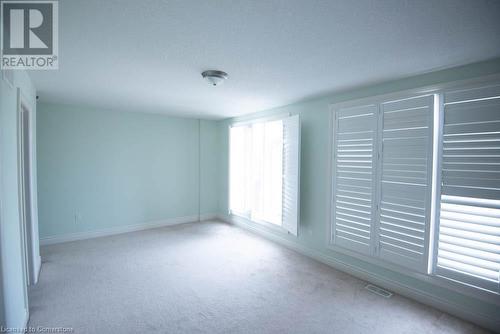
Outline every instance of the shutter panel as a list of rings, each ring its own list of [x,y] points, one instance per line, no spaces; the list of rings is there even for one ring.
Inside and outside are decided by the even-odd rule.
[[[380,171],[380,193],[379,216],[377,232],[379,257],[421,272],[426,272],[428,255],[431,196],[433,118],[434,95],[423,96],[394,101],[385,102],[381,104],[382,118],[382,158],[379,165]]]
[[[300,216],[299,210],[300,180],[300,122],[299,115],[296,115],[283,119],[283,185],[282,214],[282,226],[290,233],[296,236],[298,235],[298,223]]]
[[[343,108],[335,111],[333,147],[333,204],[332,211],[333,222],[332,235],[334,244],[366,254],[372,254],[371,238],[372,234],[375,179],[375,161],[374,157],[377,131],[377,116],[378,108],[375,104],[348,108]]]
[[[500,85],[455,91],[445,92],[443,142],[441,201],[439,228],[438,257],[435,271],[437,275],[495,292],[499,292],[500,252]]]

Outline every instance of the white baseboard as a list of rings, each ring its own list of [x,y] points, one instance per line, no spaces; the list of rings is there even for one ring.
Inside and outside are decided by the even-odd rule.
[[[220,221],[228,223],[232,223],[232,221],[230,217],[230,216],[218,213],[216,219],[218,219]]]
[[[92,231],[88,231],[45,237],[40,239],[40,246],[62,243],[72,241],[88,239],[119,234],[156,228],[187,223],[199,221],[199,216],[197,215],[192,216],[178,217],[156,221],[152,221],[139,224],[120,226]]]
[[[27,329],[28,328],[29,318],[29,310],[27,309],[25,309],[25,314],[23,324],[24,325],[20,328],[24,329]],[[22,333],[24,333],[23,331]]]
[[[200,214],[199,219],[200,221],[213,220],[218,219],[219,215],[216,213],[207,213],[203,214]]]
[[[35,271],[34,284],[37,284],[39,277],[41,269],[41,256],[39,256],[36,258],[35,267]]]
[[[494,331],[498,331],[500,327],[500,318],[493,318],[478,312],[466,305],[460,305],[449,301],[431,294],[425,291],[402,283],[398,281],[392,280],[386,278],[339,260],[298,243],[290,241],[275,234],[270,233],[254,226],[250,223],[245,223],[238,219],[233,219],[229,216],[219,214],[217,218],[222,221],[233,224],[260,235],[271,240],[281,244],[304,255],[365,281],[375,284],[381,287],[435,308],[467,320]]]

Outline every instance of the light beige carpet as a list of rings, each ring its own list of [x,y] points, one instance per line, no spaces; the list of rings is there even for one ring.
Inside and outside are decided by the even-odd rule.
[[[195,223],[42,247],[43,264],[39,284],[30,290],[30,327],[73,327],[75,333],[180,333],[370,333],[486,333],[482,329],[434,309],[397,295],[387,300],[364,289],[366,283],[236,227],[220,222]]]

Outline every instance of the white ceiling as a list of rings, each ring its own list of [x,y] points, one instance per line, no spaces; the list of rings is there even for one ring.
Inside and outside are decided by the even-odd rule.
[[[60,5],[60,62],[58,71],[32,71],[32,76],[39,91],[40,101],[82,105],[107,109],[165,113],[192,117],[221,118],[239,115],[285,105],[316,96],[372,83],[404,77],[444,68],[500,57],[500,1],[492,0],[342,0],[332,1],[294,0],[216,0],[212,1],[190,0],[167,1],[153,0],[61,0]],[[202,80],[200,73],[208,68],[227,71],[230,77],[222,87],[212,87]]]

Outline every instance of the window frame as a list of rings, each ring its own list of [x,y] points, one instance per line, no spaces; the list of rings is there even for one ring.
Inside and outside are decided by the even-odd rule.
[[[329,105],[329,129],[327,157],[328,161],[327,176],[327,197],[326,230],[325,244],[327,250],[347,255],[363,261],[439,287],[444,288],[500,306],[500,294],[451,279],[436,275],[437,247],[439,238],[440,192],[443,147],[442,142],[443,138],[444,106],[443,101],[444,93],[449,90],[473,88],[493,84],[500,82],[500,74],[493,74],[464,80],[448,81],[432,85],[424,86],[375,95],[368,95],[364,97],[350,100],[332,101]],[[374,256],[362,254],[345,248],[332,243],[334,180],[334,149],[335,110],[359,105],[376,104],[382,100],[391,99],[402,99],[414,96],[428,94],[436,94],[435,103],[438,107],[433,119],[433,148],[431,184],[432,194],[430,216],[428,255],[428,264],[427,273],[421,273],[384,260]]]

